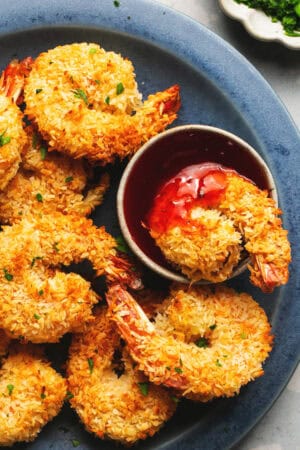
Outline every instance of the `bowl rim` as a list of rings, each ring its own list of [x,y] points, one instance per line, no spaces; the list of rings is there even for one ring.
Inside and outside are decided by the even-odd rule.
[[[132,157],[126,166],[120,181],[117,193],[117,215],[122,233],[129,247],[136,256],[150,269],[163,277],[173,281],[186,284],[190,284],[191,280],[184,276],[170,270],[157,263],[143,252],[143,251],[135,242],[130,232],[125,219],[124,208],[124,195],[129,175],[136,163],[145,152],[149,151],[153,144],[162,139],[173,134],[184,131],[208,131],[222,135],[230,139],[235,141],[247,150],[259,163],[263,168],[265,172],[271,198],[275,201],[276,206],[278,206],[278,197],[277,190],[274,178],[267,164],[258,152],[247,142],[235,134],[221,128],[209,125],[201,124],[188,124],[186,125],[179,125],[166,130],[158,134],[150,139],[144,144],[140,148]],[[231,279],[239,275],[246,270],[249,263],[249,256],[241,261],[231,275],[227,280]],[[198,285],[217,284],[207,280],[200,280],[193,283]]]

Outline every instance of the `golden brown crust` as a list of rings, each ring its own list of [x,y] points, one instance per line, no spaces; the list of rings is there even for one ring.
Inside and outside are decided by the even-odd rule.
[[[42,428],[59,413],[66,395],[66,382],[37,352],[30,347],[24,346],[20,346],[8,356],[0,370],[0,446],[11,446],[15,443],[23,441],[28,442],[34,440]]]
[[[73,337],[67,369],[68,377],[68,387],[73,396],[71,400],[71,405],[77,412],[88,431],[101,438],[110,438],[128,445],[152,435],[169,419],[175,410],[176,406],[169,393],[163,388],[149,384],[147,379],[136,367],[124,348],[122,349],[121,343],[114,324],[110,319],[106,306],[96,310],[94,323],[86,328],[85,332]],[[115,360],[117,350],[120,354],[119,361]]]
[[[50,147],[67,153],[76,158],[84,157],[104,164],[114,161],[116,156],[122,158],[133,153],[147,140],[175,120],[179,104],[179,88],[175,87],[152,96],[142,105],[135,79],[134,69],[130,61],[113,52],[105,52],[98,44],[76,43],[70,45],[60,46],[39,55],[34,62],[30,75],[26,80],[25,88],[26,112],[35,122],[43,136],[48,142]]]
[[[222,396],[230,397],[238,393],[241,386],[263,374],[262,364],[272,349],[271,327],[263,309],[246,293],[239,294],[224,286],[218,286],[214,289],[199,287],[190,288],[179,286],[173,288],[154,324],[149,321],[133,298],[123,289],[114,285],[108,292],[107,299],[115,321],[121,334],[127,343],[130,354],[138,364],[140,370],[144,371],[152,382],[177,389],[182,395],[195,400],[205,401]],[[201,340],[196,343],[200,336]]]

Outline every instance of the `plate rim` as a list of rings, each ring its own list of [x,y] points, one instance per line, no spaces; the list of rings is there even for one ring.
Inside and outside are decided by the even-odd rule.
[[[240,53],[218,36],[196,21],[181,13],[156,1],[146,0],[127,0],[122,10],[122,0],[119,8],[114,7],[112,0],[97,0],[93,3],[101,7],[101,16],[95,16],[82,11],[82,6],[85,0],[65,0],[62,5],[59,0],[53,0],[48,4],[40,0],[32,0],[30,14],[26,0],[3,0],[3,11],[0,21],[2,32],[0,36],[37,27],[53,25],[62,26],[95,26],[99,28],[136,36],[173,53],[191,64],[211,79],[219,89],[222,84],[222,92],[234,101],[234,104],[245,118],[259,139],[262,149],[268,158],[270,149],[283,144],[291,147],[294,167],[300,167],[299,154],[296,154],[296,146],[300,139],[300,134],[286,109],[264,78],[260,74]],[[246,435],[271,407],[285,387],[297,366],[299,337],[290,333],[287,349],[293,352],[293,361],[289,360],[289,364],[284,373],[278,373],[279,382],[271,397],[272,401],[260,406],[259,413],[240,429],[235,430],[231,438],[226,440],[224,449],[236,444]],[[176,438],[179,448],[188,449],[192,438],[198,446],[197,427]],[[267,135],[268,126],[261,118],[267,119],[272,116],[271,112],[275,107],[276,113],[273,136]],[[299,249],[298,231],[291,218],[287,222],[295,237],[293,245],[295,252]],[[293,290],[290,284],[281,289],[281,297],[292,298]],[[282,305],[283,311],[274,320],[279,324],[284,321],[284,314],[292,304],[288,303]],[[249,92],[248,85],[255,81],[260,92]],[[293,264],[291,275],[296,286],[297,277],[296,272],[299,267]],[[279,174],[278,157],[273,165],[273,172]],[[260,106],[257,118],[254,112],[254,106],[257,102]],[[174,440],[169,446],[167,441],[162,448],[171,450]],[[211,433],[212,446],[217,438]],[[235,71],[237,65],[240,69],[238,77]],[[297,197],[295,206],[300,207],[299,199]],[[195,50],[195,35],[199,49]],[[285,180],[281,180],[281,187],[283,188]],[[143,14],[147,6],[147,15]],[[256,386],[261,386],[261,379]],[[275,388],[268,383],[271,390]],[[226,77],[223,71],[226,66]],[[156,30],[152,29],[155,22]],[[127,18],[131,13],[131,20]],[[277,355],[279,349],[275,348]],[[240,89],[237,93],[237,85]],[[279,193],[281,189],[278,185]]]

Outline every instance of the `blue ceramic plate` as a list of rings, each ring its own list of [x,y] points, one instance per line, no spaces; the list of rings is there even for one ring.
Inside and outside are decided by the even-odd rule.
[[[266,161],[273,173],[278,189],[280,205],[284,211],[284,225],[288,229],[293,248],[293,260],[289,284],[268,297],[249,285],[247,274],[240,276],[230,284],[253,294],[266,310],[272,323],[275,336],[275,347],[265,366],[265,375],[242,389],[240,395],[231,399],[223,399],[204,405],[182,402],[175,416],[161,431],[158,435],[136,446],[136,450],[163,450],[226,449],[237,443],[266,412],[284,388],[296,365],[299,354],[299,311],[295,305],[300,292],[299,255],[299,208],[300,138],[297,130],[283,106],[265,81],[246,59],[222,40],[199,24],[157,3],[146,0],[121,0],[119,7],[111,0],[95,0],[91,2],[80,0],[53,0],[46,2],[42,0],[2,0],[0,23],[0,58],[2,68],[14,57],[35,56],[41,51],[62,44],[77,41],[92,41],[100,43],[105,49],[120,52],[131,59],[135,66],[139,85],[145,96],[149,93],[163,89],[174,83],[179,83],[182,91],[182,107],[177,124],[201,123],[223,128],[240,136],[256,148]],[[86,433],[73,412],[66,405],[63,411],[52,423],[45,427],[35,443],[15,445],[16,450],[73,450],[73,439],[79,441],[81,450],[105,449],[110,450],[117,448],[114,443],[103,442]],[[121,169],[116,169],[111,190],[106,199],[106,205],[95,212],[94,217],[97,224],[104,223],[114,236],[119,233],[115,210],[115,196]],[[49,348],[56,363],[61,363],[63,358],[60,345]]]

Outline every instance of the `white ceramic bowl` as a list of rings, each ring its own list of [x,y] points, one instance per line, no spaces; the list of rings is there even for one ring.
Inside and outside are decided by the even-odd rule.
[[[191,282],[168,263],[143,224],[159,186],[177,173],[183,168],[193,164],[204,162],[215,162],[234,169],[241,174],[251,179],[261,188],[269,190],[271,196],[277,202],[277,194],[274,180],[270,171],[263,159],[250,145],[237,136],[224,130],[204,125],[185,125],[172,128],[158,135],[147,142],[133,157],[128,164],[121,178],[117,196],[117,213],[122,232],[130,248],[145,265],[162,276],[174,281],[186,283]],[[247,268],[248,258],[244,258],[233,272],[231,278],[237,276]],[[208,284],[208,281],[204,280],[200,284]]]

